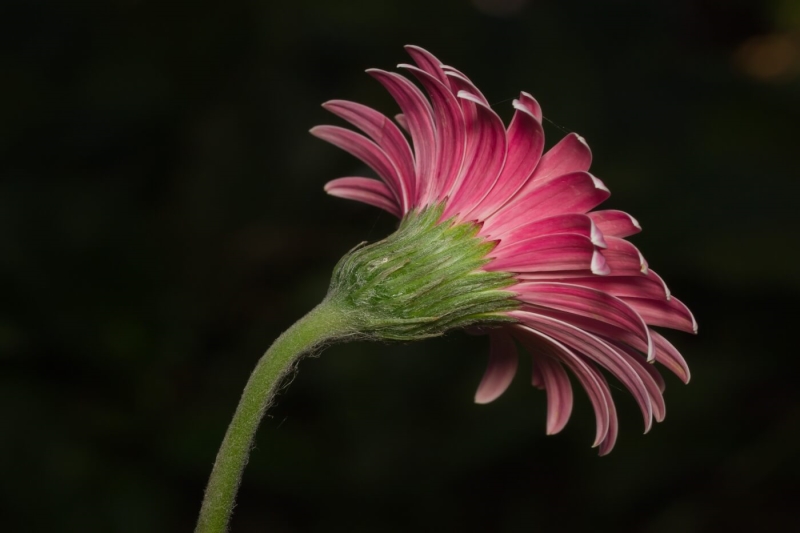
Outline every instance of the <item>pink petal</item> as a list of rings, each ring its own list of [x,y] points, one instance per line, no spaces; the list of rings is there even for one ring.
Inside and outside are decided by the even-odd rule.
[[[648,270],[647,276],[640,275],[626,276],[611,275],[602,277],[594,276],[570,279],[569,283],[580,285],[599,290],[618,297],[629,297],[646,298],[666,300],[669,293],[663,282],[652,270]]]
[[[330,195],[347,199],[355,200],[375,206],[385,210],[399,218],[402,216],[401,209],[394,195],[384,183],[374,179],[358,177],[346,177],[333,180],[329,182],[325,185],[325,191]]]
[[[529,327],[520,325],[513,328],[518,338],[530,352],[549,357],[566,364],[579,380],[586,391],[594,408],[597,422],[597,427],[594,446],[600,445],[608,434],[611,415],[607,398],[610,398],[610,393],[607,394],[607,386],[598,379],[599,374],[566,346],[554,339]]]
[[[540,377],[541,388],[545,388],[547,395],[547,414],[546,435],[552,435],[559,433],[565,426],[570,418],[573,406],[573,397],[572,388],[566,372],[558,361],[534,352],[532,354],[534,373]]]
[[[641,232],[641,227],[636,219],[624,212],[616,210],[602,210],[592,212],[588,214],[597,225],[600,230],[605,235],[622,238]]]
[[[441,62],[432,54],[423,48],[413,45],[406,45],[404,48],[414,61],[418,67],[438,80],[449,89],[449,82],[442,67]]]
[[[449,89],[437,79],[424,71],[408,65],[399,65],[412,72],[426,89],[431,98],[434,115],[437,146],[437,154],[436,175],[427,183],[428,189],[420,194],[421,204],[426,205],[441,201],[451,189],[460,171],[464,157],[467,136],[464,118],[459,103]]]
[[[377,145],[363,136],[350,130],[335,126],[317,126],[309,130],[313,135],[334,145],[346,151],[361,160],[376,172],[384,181],[397,198],[401,200],[404,187],[397,169],[383,150]]]
[[[433,113],[429,103],[423,94],[415,85],[405,78],[397,74],[375,69],[368,69],[367,72],[379,81],[387,90],[397,102],[403,112],[413,144],[415,157],[416,181],[414,203],[411,207],[418,207],[423,191],[427,190],[427,183],[432,180],[436,170],[436,140]]]
[[[384,151],[397,170],[399,178],[399,189],[404,213],[410,209],[410,200],[413,196],[415,180],[414,157],[410,147],[405,137],[397,126],[388,118],[382,114],[366,106],[357,103],[339,100],[333,100],[323,104],[323,108],[349,122],[363,131]]]
[[[647,274],[648,270],[648,265],[644,257],[634,245],[623,239],[606,235],[605,238],[607,248],[601,252],[606,259],[611,270],[611,275],[640,275]]]
[[[649,392],[636,368],[629,363],[628,358],[617,349],[599,338],[566,322],[527,311],[515,311],[509,314],[518,319],[523,323],[555,339],[605,368],[629,390],[637,402],[644,417],[645,433],[649,431],[652,425],[653,411]]]
[[[532,95],[528,93],[523,91],[519,98],[520,103],[529,109],[530,112],[536,117],[539,122],[541,122],[543,117],[541,108],[539,104]]]
[[[456,94],[462,90],[475,96],[486,106],[490,106],[489,102],[483,94],[467,76],[453,67],[446,65],[441,65],[449,81],[452,92]],[[463,104],[466,102],[460,102]]]
[[[595,246],[602,247],[606,246],[605,242],[588,216],[581,214],[569,213],[532,221],[522,225],[504,235],[500,240],[493,252],[494,256],[499,258],[503,256],[503,250],[508,249],[518,243],[536,237],[555,234],[578,234],[590,239]]]
[[[680,353],[673,345],[657,332],[651,330],[651,336],[654,342],[656,348],[655,353],[655,360],[669,369],[685,383],[689,383],[691,376],[689,368],[686,362]]]
[[[404,131],[409,132],[409,129],[408,122],[403,114],[402,113],[400,114],[396,114],[394,118],[397,123]]]
[[[581,171],[588,171],[591,165],[592,158],[591,151],[584,138],[575,133],[570,133],[544,154],[540,163],[531,177],[532,181],[544,182],[565,174]]]
[[[518,357],[515,344],[510,336],[500,332],[491,332],[490,337],[490,351],[488,365],[475,396],[475,402],[479,404],[490,403],[500,396],[509,386],[516,372],[518,364]]]
[[[460,173],[449,195],[450,199],[444,214],[445,218],[461,213],[461,218],[466,220],[471,210],[478,205],[494,186],[503,167],[507,153],[507,142],[502,121],[496,113],[473,95],[460,91],[457,96],[462,100],[472,102],[475,113],[475,121],[468,120],[472,113],[465,112],[467,138],[466,151]]]
[[[626,359],[631,366],[636,369],[650,396],[654,419],[658,422],[663,421],[666,415],[666,405],[662,394],[665,388],[665,384],[663,378],[653,364],[647,363],[643,356],[639,353],[626,345],[609,341],[618,351],[621,356]]]
[[[637,312],[620,299],[603,292],[581,286],[564,283],[540,282],[523,282],[514,286],[513,291],[518,294],[518,299],[527,305],[533,306],[532,311],[538,313],[540,309],[550,309],[568,313],[596,320],[632,333],[648,345],[652,343],[647,326]],[[568,318],[563,321],[572,322]]]
[[[509,200],[519,189],[535,169],[540,159],[544,144],[544,134],[540,119],[536,117],[532,109],[518,100],[514,100],[513,105],[516,111],[507,131],[508,147],[508,154],[501,173],[495,185],[472,215],[480,220],[495,212]]]
[[[606,402],[608,406],[609,414],[609,424],[608,431],[603,441],[600,443],[598,452],[599,456],[604,456],[611,452],[616,443],[618,432],[618,418],[613,399],[608,384],[603,375],[593,369],[597,379],[601,385],[601,389],[604,394]]]
[[[535,170],[512,202],[528,193],[532,189],[560,176],[566,174],[588,171],[592,159],[591,152],[585,140],[580,136],[574,133],[570,133],[544,154]]]
[[[591,174],[584,172],[577,172],[560,176],[528,191],[523,197],[515,199],[485,221],[481,234],[497,238],[527,222],[566,213],[585,213],[592,209],[609,197],[608,189]]]
[[[510,245],[503,250],[501,254],[483,268],[493,271],[525,272],[537,272],[575,270],[585,271],[590,269],[595,250],[594,246],[588,238],[575,234],[557,234],[536,237]]]
[[[657,300],[642,298],[626,297],[622,299],[636,311],[650,325],[666,327],[692,333],[697,333],[697,324],[692,314],[686,306],[676,298],[672,298],[668,301]]]

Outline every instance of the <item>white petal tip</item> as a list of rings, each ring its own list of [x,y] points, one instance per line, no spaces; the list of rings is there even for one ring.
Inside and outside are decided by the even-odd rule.
[[[628,215],[633,226],[638,229],[641,230],[643,229],[637,219],[630,215]]]
[[[481,99],[477,96],[464,90],[459,90],[456,97],[460,98],[465,99],[480,105],[485,105]]]
[[[575,135],[578,141],[580,142],[588,148],[588,144],[585,138],[582,136],[576,133]]]
[[[526,114],[535,119],[536,118],[529,108],[516,99],[512,100],[512,107],[518,111],[522,112]]]
[[[602,275],[602,276],[610,274],[611,270],[602,254],[598,251],[594,250],[591,262],[591,272],[596,275]]]
[[[610,191],[600,179],[595,176],[591,174],[589,174],[591,177],[593,181],[595,188],[605,191],[610,193]]]

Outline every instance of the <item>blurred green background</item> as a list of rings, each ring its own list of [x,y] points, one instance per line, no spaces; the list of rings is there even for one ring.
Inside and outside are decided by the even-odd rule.
[[[393,102],[363,70],[407,61],[402,44],[419,44],[470,75],[506,120],[519,90],[533,92],[544,108],[549,145],[573,129],[587,138],[595,155],[592,169],[613,191],[607,206],[632,212],[646,230],[632,240],[698,318],[700,335],[669,334],[693,367],[689,387],[668,375],[668,418],[645,437],[633,400],[617,385],[622,432],[613,454],[599,459],[590,447],[595,422],[585,395],[578,392],[573,420],[559,436],[544,437],[545,395],[529,386],[527,361],[507,394],[486,407],[471,402],[487,358],[485,340],[459,334],[409,345],[351,344],[328,348],[321,357],[307,360],[260,430],[233,523],[234,532],[576,531],[683,532],[800,530],[798,354],[800,139],[800,4],[793,0],[554,1],[536,0],[323,0],[166,3],[149,1],[61,2],[6,0],[0,10],[0,510],[4,531],[190,532],[217,448],[250,370],[274,338],[324,296],[332,267],[341,255],[361,240],[376,240],[392,231],[395,220],[373,208],[328,197],[321,190],[327,179],[364,172],[359,162],[307,134],[310,126],[337,121],[318,106],[333,97],[361,101],[393,114]]]

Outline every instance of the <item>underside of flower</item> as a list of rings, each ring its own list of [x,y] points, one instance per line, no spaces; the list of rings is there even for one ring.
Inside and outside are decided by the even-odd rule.
[[[547,434],[557,433],[567,424],[574,397],[568,370],[587,393],[597,416],[595,444],[603,455],[613,448],[617,434],[617,414],[605,374],[613,376],[630,391],[644,415],[645,431],[665,417],[664,381],[652,363],[659,362],[687,383],[690,371],[679,352],[652,327],[665,327],[695,333],[698,327],[687,307],[671,295],[662,279],[651,269],[641,253],[626,238],[642,230],[635,218],[618,210],[595,210],[611,193],[601,180],[588,172],[592,154],[584,138],[570,133],[545,153],[541,109],[535,98],[524,92],[512,103],[516,113],[507,128],[469,78],[419,47],[406,47],[416,65],[399,65],[415,77],[420,86],[398,74],[375,69],[367,71],[387,89],[403,111],[393,120],[361,104],[338,100],[324,104],[325,108],[361,130],[363,134],[337,126],[317,126],[311,133],[357,156],[380,177],[346,177],[330,181],[325,188],[329,194],[375,205],[401,218],[400,229],[384,241],[354,250],[338,264],[331,287],[331,297],[344,299],[362,321],[365,334],[386,339],[415,339],[474,324],[488,324],[491,343],[489,364],[474,401],[486,404],[504,393],[517,371],[518,345],[531,354],[534,364],[533,385],[547,391]]]
[[[382,241],[368,245],[361,245],[344,256],[334,270],[328,295],[351,313],[351,320],[361,334],[385,340],[413,340],[440,335],[454,328],[460,328],[476,323],[487,324],[515,322],[506,312],[519,308],[515,293],[505,290],[517,281],[507,272],[487,271],[481,268],[490,261],[487,256],[496,244],[478,237],[479,227],[473,223],[456,223],[452,220],[440,221],[444,206],[438,205],[410,212],[404,217],[397,231]]]

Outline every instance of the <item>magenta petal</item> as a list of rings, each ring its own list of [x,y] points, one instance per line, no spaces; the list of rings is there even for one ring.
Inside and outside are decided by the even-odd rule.
[[[579,270],[583,272],[590,270],[595,248],[589,239],[583,236],[574,234],[556,234],[533,238],[510,245],[501,252],[500,255],[483,268],[490,271],[537,272]]]
[[[466,75],[454,68],[447,65],[442,65],[449,82],[452,92],[456,94],[461,91],[465,91],[476,96],[485,106],[490,106],[489,102],[479,89],[475,85]],[[462,101],[462,106],[466,103]]]
[[[532,356],[535,373],[540,379],[541,387],[547,392],[547,412],[546,435],[553,435],[559,433],[565,426],[570,418],[573,406],[573,397],[572,388],[567,374],[562,365],[556,360],[549,357],[540,355],[534,352]]]
[[[480,102],[474,95],[462,91],[457,94],[460,99],[472,102],[475,112],[475,121],[469,121],[470,112],[465,114],[467,137],[467,147],[460,173],[449,195],[450,199],[444,214],[445,218],[461,213],[462,219],[466,219],[470,211],[480,203],[494,186],[503,167],[507,153],[507,143],[504,126],[498,115],[489,107]]]
[[[424,71],[408,65],[399,65],[413,73],[425,88],[430,96],[433,106],[436,133],[437,153],[436,175],[427,182],[427,190],[418,195],[423,205],[440,202],[451,189],[460,171],[464,157],[466,146],[466,132],[464,118],[460,105],[450,90],[437,79]]]
[[[490,403],[500,396],[509,386],[516,372],[518,364],[518,356],[514,342],[510,336],[501,332],[491,332],[490,337],[490,350],[488,366],[476,392],[475,402],[479,404]]]
[[[409,127],[408,122],[405,117],[401,112],[400,114],[396,114],[394,118],[397,123],[404,131],[409,132]]]
[[[622,238],[641,232],[641,227],[636,219],[624,212],[616,210],[602,210],[589,213],[589,215],[604,235]]]
[[[543,116],[541,108],[539,104],[532,95],[526,92],[522,91],[519,98],[520,103],[526,107],[537,119],[541,123]]]
[[[657,422],[663,421],[666,415],[666,405],[662,394],[665,389],[665,383],[662,377],[654,365],[647,363],[646,359],[637,351],[622,343],[616,343],[609,341],[618,351],[621,356],[625,358],[630,365],[635,368],[647,390],[650,397],[653,412],[653,416]]]
[[[432,54],[423,48],[413,45],[406,45],[405,50],[412,58],[418,67],[435,78],[443,84],[449,89],[449,82],[442,67],[441,62]]]
[[[555,234],[576,234],[588,238],[596,246],[606,246],[604,240],[594,241],[592,237],[596,237],[592,220],[587,216],[583,214],[569,213],[532,221],[516,228],[503,236],[493,251],[493,255],[498,258],[503,257],[503,250],[510,249],[515,245],[531,238]]]
[[[385,210],[399,218],[402,216],[400,207],[394,195],[384,183],[374,179],[358,177],[346,177],[333,180],[329,182],[325,185],[325,191],[330,195],[347,199],[355,200],[375,206]]]
[[[617,297],[629,297],[646,298],[666,300],[668,295],[668,290],[652,270],[648,270],[647,276],[639,274],[631,276],[624,276],[610,275],[601,277],[595,276],[569,279],[569,283],[588,287],[605,292]]]
[[[486,220],[481,234],[490,237],[499,237],[527,222],[566,213],[585,213],[594,208],[609,197],[608,190],[591,174],[584,172],[576,172],[559,177],[530,190],[522,197],[517,194],[512,202]]]
[[[334,100],[324,103],[322,107],[349,122],[363,131],[383,150],[398,171],[400,193],[404,213],[411,208],[410,200],[413,196],[415,181],[414,156],[405,137],[397,126],[388,118],[382,114],[366,106],[357,103],[339,100]]]
[[[666,327],[692,333],[697,333],[697,324],[692,314],[684,304],[674,297],[667,301],[656,300],[643,298],[638,298],[624,297],[623,300],[635,310],[650,325]]]
[[[570,133],[544,154],[539,165],[531,177],[532,182],[544,182],[565,174],[581,171],[586,171],[590,168],[592,159],[591,151],[584,138],[575,133]]]
[[[436,154],[436,140],[433,113],[429,103],[421,91],[412,83],[401,75],[376,69],[370,69],[366,71],[379,81],[387,90],[397,102],[403,112],[413,144],[415,157],[416,180],[414,206],[419,206],[419,201],[423,191],[427,190],[427,183],[435,176]]]
[[[519,100],[514,100],[513,105],[516,111],[507,131],[508,147],[508,154],[501,173],[492,189],[472,215],[479,219],[484,219],[499,209],[517,192],[536,167],[540,159],[544,144],[544,132],[540,121],[529,107],[525,106]]]
[[[686,362],[680,353],[673,345],[657,332],[651,330],[651,336],[655,345],[655,360],[666,367],[684,382],[688,384],[691,378],[690,370]]]
[[[595,411],[597,427],[594,446],[600,445],[608,434],[611,415],[607,398],[610,398],[610,393],[607,393],[607,385],[599,380],[603,378],[584,361],[573,353],[569,348],[556,340],[542,333],[528,327],[519,325],[513,329],[520,340],[530,352],[553,358],[569,367],[581,383],[587,393]]]
[[[334,145],[346,151],[361,160],[376,172],[390,188],[398,199],[402,199],[402,192],[405,187],[397,169],[383,150],[377,145],[363,136],[350,130],[335,126],[317,126],[309,130],[313,135]]]
[[[509,314],[518,319],[523,323],[555,339],[605,368],[615,377],[631,392],[638,404],[644,417],[645,433],[649,431],[652,425],[653,411],[649,392],[642,379],[639,372],[628,362],[628,358],[617,349],[599,338],[566,322],[527,311],[514,311]]]
[[[652,343],[647,326],[637,312],[620,299],[600,291],[580,286],[563,283],[541,282],[524,282],[516,285],[513,289],[518,295],[518,299],[527,305],[533,306],[532,312],[536,312],[540,309],[551,309],[593,319],[632,333],[648,345]]]
[[[604,439],[599,445],[598,452],[599,456],[604,456],[611,452],[615,446],[618,435],[618,418],[614,402],[608,384],[603,375],[595,370],[596,378],[601,385],[601,389],[605,397],[609,412],[609,422],[608,431]]]
[[[644,257],[634,245],[623,239],[607,235],[605,238],[607,248],[601,252],[606,259],[611,270],[611,275],[646,275],[648,271],[648,265]]]

